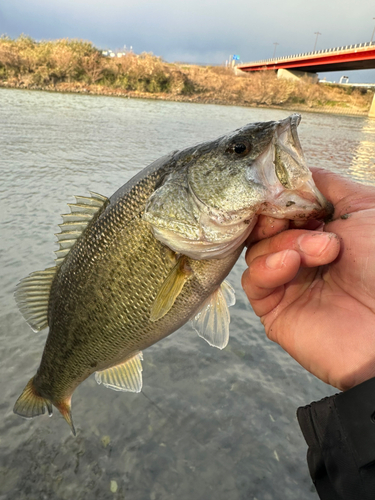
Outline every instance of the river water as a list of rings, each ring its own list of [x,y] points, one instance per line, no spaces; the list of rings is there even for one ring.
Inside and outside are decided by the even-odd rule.
[[[73,414],[78,433],[75,439],[56,410],[52,419],[45,416],[26,421],[12,413],[13,404],[38,366],[47,332],[33,333],[17,310],[13,297],[15,284],[30,272],[53,265],[56,227],[74,194],[87,195],[89,189],[109,196],[141,169],[165,153],[216,137],[250,122],[281,119],[289,115],[286,111],[36,92],[0,89],[0,381],[0,499],[36,499],[217,500],[283,500],[318,499],[309,479],[305,458],[306,448],[295,417],[297,407],[331,394],[335,391],[307,373],[279,347],[267,340],[259,320],[253,313],[240,286],[240,278],[245,267],[242,257],[228,278],[236,290],[237,302],[231,311],[231,339],[223,352],[210,347],[187,326],[144,352],[142,394],[120,393],[98,386],[92,376],[78,387],[73,396]],[[367,183],[375,183],[375,122],[364,118],[314,114],[305,114],[298,130],[309,166],[322,166]]]

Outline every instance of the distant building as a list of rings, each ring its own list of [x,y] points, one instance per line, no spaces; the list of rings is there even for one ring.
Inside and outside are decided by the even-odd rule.
[[[111,50],[103,50],[102,53],[103,56],[108,57],[114,57],[117,55]]]
[[[109,49],[107,50],[102,50],[102,52],[101,52],[104,57],[110,57],[114,58],[115,57],[122,58],[120,57],[126,56],[127,52],[113,52],[113,51]]]

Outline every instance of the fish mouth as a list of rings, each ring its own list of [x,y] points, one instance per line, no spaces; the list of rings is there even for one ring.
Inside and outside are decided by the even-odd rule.
[[[306,189],[301,189],[298,194],[292,191],[285,191],[271,204],[266,202],[264,205],[264,211],[260,212],[261,213],[271,215],[276,218],[285,218],[293,220],[324,219],[332,215],[334,211],[334,207],[320,192],[315,185],[311,186],[306,186]]]
[[[307,180],[296,190],[288,190],[282,191],[272,204],[273,217],[277,218],[281,217],[293,220],[324,219],[332,215],[334,211],[332,203],[328,201],[318,189],[315,184],[312,178]]]
[[[297,129],[302,117],[298,114],[294,114],[276,124],[272,141],[263,158],[257,159],[264,165],[259,165],[262,176],[261,181],[268,193],[267,199],[260,208],[258,214],[269,215],[276,218],[285,218],[294,220],[323,219],[333,214],[333,206],[320,192],[313,181],[312,174],[307,166],[298,135]]]

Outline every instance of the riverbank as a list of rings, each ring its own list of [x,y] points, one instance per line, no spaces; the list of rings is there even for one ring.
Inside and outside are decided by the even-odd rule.
[[[278,104],[245,103],[237,100],[229,99],[224,100],[219,96],[210,96],[198,94],[186,95],[179,95],[167,93],[152,93],[132,91],[128,91],[121,89],[114,89],[101,86],[71,84],[65,85],[62,84],[54,86],[30,86],[16,85],[0,81],[0,88],[7,88],[53,92],[69,93],[127,98],[137,98],[144,99],[161,100],[177,102],[189,102],[194,103],[249,107],[253,107],[279,109],[284,109],[290,111],[309,112],[344,115],[351,116],[367,116],[369,107],[364,108],[348,107],[337,105],[328,105],[310,106],[299,103]]]
[[[0,87],[113,96],[215,104],[258,107],[270,107],[282,109],[354,115],[367,115],[373,98],[373,91],[367,89],[312,83],[307,79],[292,81],[278,79],[273,72],[244,73],[240,72],[235,73],[233,69],[217,66],[202,66],[164,62],[161,58],[145,53],[139,55],[129,52],[119,57],[106,57],[90,43],[74,40],[59,40],[51,42],[37,42],[27,37],[21,37],[15,40],[3,37],[0,40]]]

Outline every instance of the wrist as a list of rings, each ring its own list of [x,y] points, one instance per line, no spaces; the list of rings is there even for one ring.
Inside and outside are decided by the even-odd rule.
[[[375,361],[372,361],[368,369],[359,371],[358,372],[342,378],[339,383],[336,387],[342,391],[345,392],[349,390],[359,386],[364,383],[374,378],[375,376]]]

